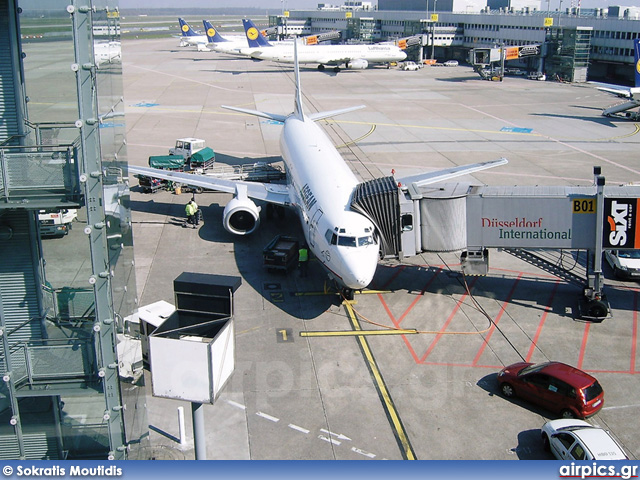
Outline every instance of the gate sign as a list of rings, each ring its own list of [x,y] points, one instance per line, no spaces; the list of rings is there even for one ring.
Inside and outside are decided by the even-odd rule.
[[[551,187],[480,187],[478,195],[467,195],[467,244],[469,249],[488,248],[592,249],[595,245],[595,228],[596,224],[595,197],[584,191],[567,192]]]
[[[603,226],[603,248],[620,249],[640,249],[640,224],[638,221],[638,209],[640,206],[640,199],[634,198],[604,198],[605,208]]]

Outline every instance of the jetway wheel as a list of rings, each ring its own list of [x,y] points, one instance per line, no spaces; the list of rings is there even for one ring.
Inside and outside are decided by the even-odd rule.
[[[597,322],[601,322],[607,317],[609,312],[609,308],[607,303],[601,300],[594,299],[587,302],[586,309],[586,316],[593,319],[593,321]]]

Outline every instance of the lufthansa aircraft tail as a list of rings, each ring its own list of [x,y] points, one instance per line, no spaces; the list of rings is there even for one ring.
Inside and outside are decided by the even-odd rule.
[[[298,59],[297,48],[297,41],[294,41],[293,47],[294,49],[294,72],[296,88],[294,103],[294,110],[292,114],[288,115],[283,115],[235,107],[222,105],[223,108],[264,118],[284,123],[287,118],[292,117],[303,121],[307,120],[316,121],[360,109],[366,107],[362,105],[342,109],[315,113],[307,115],[304,112],[302,102],[302,94]]]
[[[199,36],[199,34],[194,31],[190,26],[183,18],[178,18],[179,22],[182,36],[186,37],[195,36]]]
[[[635,87],[640,89],[640,38],[636,38],[638,39],[634,39],[634,53],[635,83]]]
[[[253,48],[272,47],[273,45],[269,43],[267,39],[263,36],[255,24],[249,19],[243,19],[243,24],[245,32],[249,47]]]
[[[203,19],[203,24],[206,36],[209,43],[220,43],[229,41],[221,36],[209,21]]]

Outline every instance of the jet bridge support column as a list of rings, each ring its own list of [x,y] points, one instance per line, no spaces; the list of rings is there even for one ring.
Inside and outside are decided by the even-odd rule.
[[[601,167],[597,166],[594,169],[594,177],[596,188],[596,205],[595,244],[592,257],[593,266],[592,273],[588,275],[588,285],[585,289],[583,302],[580,304],[581,314],[583,318],[601,321],[609,315],[609,306],[602,292],[603,281],[602,280],[602,261],[603,251],[604,193],[605,177],[601,175]]]

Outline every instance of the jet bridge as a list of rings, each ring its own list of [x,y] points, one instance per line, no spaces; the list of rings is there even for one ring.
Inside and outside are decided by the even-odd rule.
[[[574,283],[582,281],[583,297],[580,310],[582,318],[600,322],[609,315],[609,306],[602,292],[602,252],[608,249],[640,249],[640,223],[637,218],[640,201],[640,185],[605,186],[605,180],[597,166],[594,170],[594,184],[590,186],[474,186],[459,183],[434,184],[417,188],[414,184],[399,187],[393,176],[362,183],[353,197],[353,208],[368,216],[376,226],[381,237],[382,257],[402,259],[426,252],[462,251],[461,262],[463,272],[472,275],[487,275],[489,262],[489,248],[504,249],[524,260],[544,269],[559,268],[534,252],[543,250],[587,251],[586,278],[581,279],[566,272],[557,272],[558,276]]]

